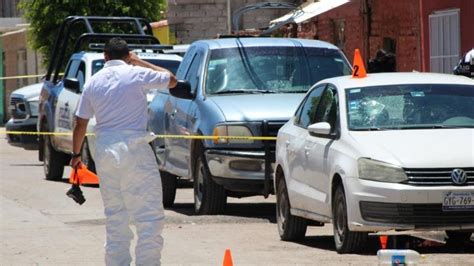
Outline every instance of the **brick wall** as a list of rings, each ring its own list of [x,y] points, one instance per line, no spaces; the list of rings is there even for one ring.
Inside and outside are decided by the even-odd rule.
[[[227,0],[168,0],[168,7],[167,18],[170,26],[170,30],[175,33],[179,43],[190,43],[196,40],[214,38],[220,34],[228,34],[228,17]],[[258,10],[245,13],[242,17],[240,27],[246,29],[255,29],[268,27],[270,21],[288,12],[287,10],[267,9],[269,10]],[[231,0],[231,14],[237,9],[248,4],[262,2],[255,0]],[[271,2],[293,2],[290,0],[274,0]]]
[[[412,0],[399,0],[395,1],[377,0],[368,0],[370,27],[366,30],[363,11],[363,0],[352,0],[351,2],[314,18],[310,21],[300,25],[299,30],[298,37],[318,39],[338,45],[343,50],[350,61],[352,61],[354,50],[358,47],[361,51],[363,56],[366,60],[374,58],[378,49],[386,48],[388,42],[392,40],[395,48],[393,52],[396,54],[396,71],[405,71],[420,70],[420,34],[418,1]],[[343,21],[343,40],[337,39],[338,29],[337,25],[338,21]]]

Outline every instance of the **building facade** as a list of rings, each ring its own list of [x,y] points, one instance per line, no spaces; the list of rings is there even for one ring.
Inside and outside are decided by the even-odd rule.
[[[215,38],[219,35],[231,34],[233,14],[236,10],[247,5],[261,3],[266,1],[246,0],[168,0],[168,6],[167,17],[171,32],[175,34],[178,43],[190,43],[199,39],[204,39]],[[288,12],[288,10],[276,9],[260,9],[250,11],[244,14],[241,18],[239,25],[239,29],[255,29],[266,28],[271,20]],[[279,2],[299,4],[304,1],[290,0],[272,0],[271,2]]]
[[[377,52],[381,49],[394,54],[396,59],[396,71],[425,71],[445,73],[452,73],[453,68],[464,53],[474,47],[474,33],[472,29],[474,13],[474,0],[399,0],[395,1],[377,0],[351,0],[350,2],[298,24],[298,37],[303,38],[318,39],[330,42],[341,48],[351,61],[355,48],[361,49],[362,55],[367,60],[374,58]]]

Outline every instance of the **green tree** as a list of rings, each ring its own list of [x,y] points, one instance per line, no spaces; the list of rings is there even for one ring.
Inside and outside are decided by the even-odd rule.
[[[78,1],[70,0],[48,1],[26,0],[21,0],[18,7],[24,12],[24,16],[30,24],[29,38],[31,47],[41,53],[44,59],[43,63],[47,66],[54,48],[54,43],[62,22],[66,17],[74,15],[81,16],[120,16],[141,17],[151,21],[158,21],[160,18],[160,11],[166,10],[166,0],[143,0],[139,1],[131,0],[90,0]],[[76,29],[77,35],[80,34],[81,29]]]

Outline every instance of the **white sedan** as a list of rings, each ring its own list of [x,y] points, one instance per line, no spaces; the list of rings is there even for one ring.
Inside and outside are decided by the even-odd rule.
[[[313,86],[301,103],[292,119],[283,126],[278,133],[274,182],[277,199],[277,222],[281,240],[294,240],[304,237],[309,220],[325,223],[333,223],[336,250],[340,253],[354,252],[363,249],[369,232],[392,230],[445,230],[449,238],[461,241],[468,240],[474,230],[474,81],[464,77],[429,73],[385,73],[369,75],[365,78],[339,77],[324,80]]]

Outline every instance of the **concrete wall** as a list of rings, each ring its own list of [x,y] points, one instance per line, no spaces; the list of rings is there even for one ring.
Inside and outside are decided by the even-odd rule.
[[[170,30],[175,33],[179,43],[190,43],[196,40],[214,38],[218,35],[229,34],[228,11],[228,0],[168,0],[168,9],[167,18],[170,26]],[[269,10],[250,11],[244,14],[241,20],[241,28],[247,29],[251,29],[268,27],[270,21],[288,12],[287,10],[280,10],[273,9]],[[257,3],[263,1],[249,0],[230,0],[230,13],[232,14],[235,10],[248,4]],[[289,0],[274,0],[271,2],[297,2]]]
[[[24,75],[29,75],[44,74],[45,70],[41,66],[41,59],[38,54],[27,46],[27,39],[26,28],[15,31],[6,33],[0,36],[0,40],[4,53],[3,64],[5,77]],[[40,77],[32,78],[10,79],[3,81],[4,91],[4,113],[5,115],[4,120],[9,120],[8,107],[8,103],[11,92],[21,87],[39,82],[40,81]],[[24,61],[21,57],[25,59]]]

